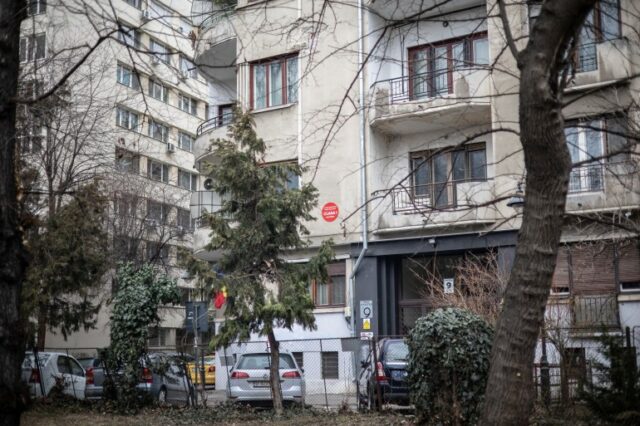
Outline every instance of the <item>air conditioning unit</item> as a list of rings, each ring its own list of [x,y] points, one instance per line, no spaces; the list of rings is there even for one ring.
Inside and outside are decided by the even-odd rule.
[[[168,153],[172,153],[175,152],[176,146],[175,148],[175,144],[171,143],[167,143],[167,151]]]
[[[143,10],[141,13],[141,17],[143,21],[148,21],[151,19],[151,15],[149,10]]]
[[[206,190],[212,190],[213,186],[213,179],[209,178],[208,178],[204,181],[203,185]]]

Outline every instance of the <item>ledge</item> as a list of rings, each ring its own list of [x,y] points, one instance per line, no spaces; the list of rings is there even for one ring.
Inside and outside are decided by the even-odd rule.
[[[291,103],[280,105],[264,108],[256,110],[249,110],[250,114],[257,114],[269,112],[289,108],[295,105],[297,105],[297,102],[293,102],[295,103]]]

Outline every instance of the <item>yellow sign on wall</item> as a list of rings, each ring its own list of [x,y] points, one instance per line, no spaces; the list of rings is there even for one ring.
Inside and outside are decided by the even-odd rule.
[[[363,318],[363,324],[362,329],[365,330],[370,330],[371,328],[371,322],[370,318]]]

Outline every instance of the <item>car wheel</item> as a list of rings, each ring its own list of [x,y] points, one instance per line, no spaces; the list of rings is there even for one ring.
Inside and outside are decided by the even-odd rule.
[[[166,405],[167,401],[167,393],[166,388],[163,387],[159,390],[157,400],[158,398],[158,404],[162,406]]]

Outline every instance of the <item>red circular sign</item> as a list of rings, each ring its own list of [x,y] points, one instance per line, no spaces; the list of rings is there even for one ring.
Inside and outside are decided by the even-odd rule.
[[[323,219],[328,222],[332,222],[336,220],[338,216],[339,212],[339,208],[338,208],[337,204],[333,203],[334,202],[330,202],[325,204],[322,208],[321,213]]]

